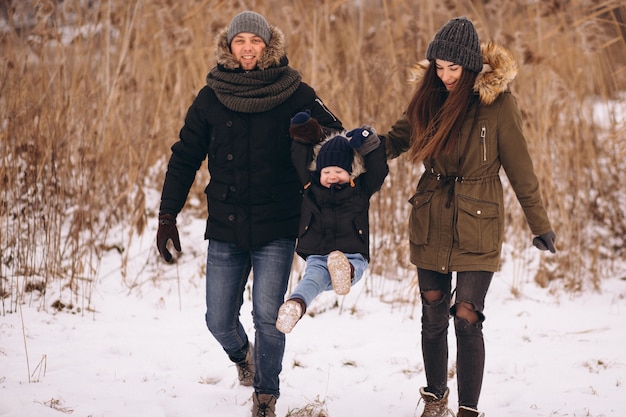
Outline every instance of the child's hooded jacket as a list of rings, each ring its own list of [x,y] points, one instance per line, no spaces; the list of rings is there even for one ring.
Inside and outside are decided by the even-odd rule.
[[[303,185],[303,199],[296,251],[304,260],[310,255],[326,255],[335,249],[347,253],[360,253],[369,261],[369,218],[368,213],[371,196],[380,189],[388,172],[385,145],[375,134],[369,136],[366,143],[355,150],[349,184],[334,185],[330,188],[320,185],[320,177],[315,165],[318,153],[325,142],[339,135],[350,140],[345,131],[329,136],[319,144],[315,145],[294,141],[292,145],[292,160]],[[364,150],[371,150],[364,155],[360,154]],[[372,147],[374,140],[379,146]]]

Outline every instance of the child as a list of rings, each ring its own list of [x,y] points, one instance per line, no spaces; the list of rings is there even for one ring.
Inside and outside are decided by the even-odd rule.
[[[388,172],[386,159],[385,146],[371,128],[365,127],[330,135],[320,143],[321,130],[307,112],[299,112],[291,121],[290,133],[293,139],[292,148],[292,161],[304,185],[300,225],[296,252],[307,262],[303,277],[287,301],[280,306],[276,327],[283,333],[290,333],[314,298],[322,292],[333,289],[339,295],[346,295],[352,286],[360,280],[369,263],[369,232],[368,211],[370,197],[380,189]]]

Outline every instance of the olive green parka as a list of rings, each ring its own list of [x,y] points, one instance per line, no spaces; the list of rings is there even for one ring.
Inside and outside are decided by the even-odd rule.
[[[536,236],[552,230],[541,199],[539,186],[522,128],[522,119],[516,100],[508,88],[517,73],[517,65],[508,49],[493,43],[482,43],[481,48],[486,68],[477,77],[474,88],[479,97],[478,115],[475,105],[469,110],[461,132],[461,137],[454,154],[441,156],[424,162],[425,169],[409,202],[412,206],[409,221],[410,253],[411,262],[420,268],[446,273],[453,271],[496,271],[500,269],[501,252],[504,231],[505,211],[500,173],[502,166],[522,208],[531,231]],[[404,115],[386,135],[387,157],[392,160],[409,149],[412,128]],[[413,68],[414,82],[420,82],[429,61],[422,61]]]

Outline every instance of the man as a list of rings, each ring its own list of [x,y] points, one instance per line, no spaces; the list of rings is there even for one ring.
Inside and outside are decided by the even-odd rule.
[[[313,131],[320,135],[342,129],[341,122],[325,107],[312,88],[301,81],[301,75],[288,65],[283,32],[269,25],[263,16],[250,10],[237,15],[217,36],[216,65],[207,75],[207,85],[201,89],[188,111],[178,142],[173,145],[161,197],[157,248],[167,263],[173,258],[166,245],[171,239],[175,249],[181,250],[175,219],[183,207],[197,170],[207,156],[211,180],[205,190],[209,213],[205,234],[208,243],[206,273],[206,325],[238,369],[240,383],[247,386],[254,385],[252,416],[274,416],[286,336],[275,328],[278,310],[284,299],[292,263],[301,203],[301,183],[291,162],[290,119],[300,111],[311,111],[312,121],[298,128]],[[251,269],[253,273],[252,299],[255,342],[250,341],[239,319],[244,290]]]

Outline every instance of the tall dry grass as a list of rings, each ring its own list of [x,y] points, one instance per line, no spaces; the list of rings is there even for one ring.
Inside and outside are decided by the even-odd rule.
[[[215,62],[213,36],[239,11],[252,7],[253,2],[208,0],[102,1],[4,1],[0,10],[4,16],[0,38],[0,179],[0,295],[3,311],[13,311],[18,302],[31,300],[49,307],[44,290],[53,285],[64,295],[64,303],[87,309],[104,251],[120,251],[122,272],[127,261],[124,249],[155,218],[158,207],[148,205],[146,195],[160,191],[170,146],[175,141],[186,110]],[[615,273],[614,264],[623,258],[626,223],[623,212],[625,189],[619,176],[624,167],[624,121],[606,116],[608,126],[600,126],[593,118],[595,103],[608,103],[626,89],[626,7],[621,0],[590,1],[569,0],[566,11],[561,1],[529,2],[490,1],[322,0],[318,2],[259,0],[253,6],[286,33],[290,61],[349,128],[367,123],[384,133],[400,115],[412,94],[405,80],[408,67],[422,57],[436,29],[451,17],[465,14],[475,22],[482,39],[501,42],[512,50],[522,67],[513,88],[524,114],[526,132],[547,207],[559,240],[557,256],[542,256],[536,278],[543,286],[555,281],[575,290]],[[383,190],[373,199],[372,214],[373,273],[387,277],[369,281],[370,290],[383,295],[390,286],[406,288],[415,272],[408,262],[407,201],[421,170],[402,159],[393,162]],[[507,249],[519,263],[519,275],[528,273],[530,234],[514,196],[508,191]],[[200,171],[190,201],[204,201],[202,190],[208,175]],[[189,204],[185,215],[205,216],[203,204]],[[122,226],[123,235],[111,234]]]

